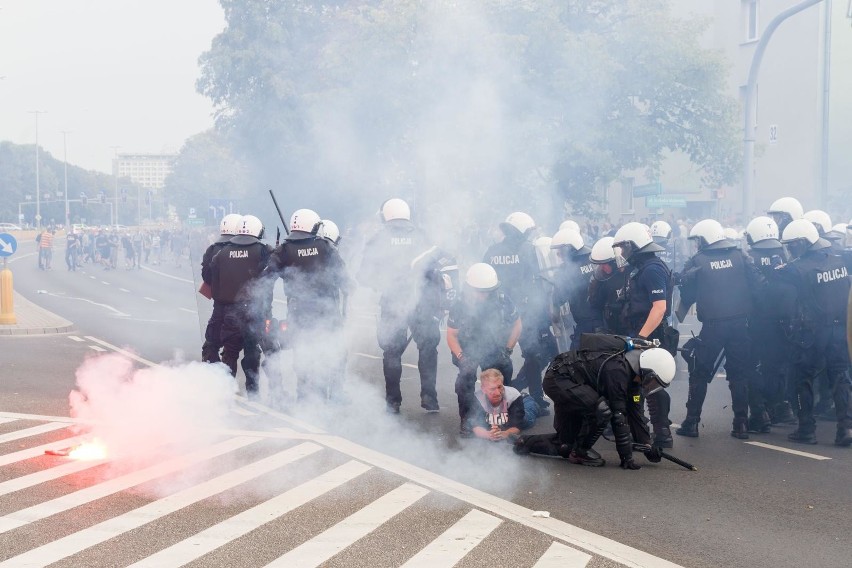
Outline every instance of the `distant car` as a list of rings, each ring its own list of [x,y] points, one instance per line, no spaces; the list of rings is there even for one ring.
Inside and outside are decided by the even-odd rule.
[[[14,224],[8,223],[0,223],[0,232],[15,231],[20,231],[23,229],[19,226]]]

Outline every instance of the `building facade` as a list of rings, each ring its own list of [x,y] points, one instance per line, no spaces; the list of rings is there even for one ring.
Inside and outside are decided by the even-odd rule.
[[[118,154],[113,161],[113,174],[121,178],[127,178],[146,189],[156,192],[162,189],[165,185],[165,180],[172,170],[176,154]]]

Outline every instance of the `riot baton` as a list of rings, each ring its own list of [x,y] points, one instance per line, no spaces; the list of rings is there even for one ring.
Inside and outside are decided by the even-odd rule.
[[[672,455],[665,452],[660,448],[658,446],[657,451],[661,457],[691,471],[698,471],[697,467]],[[633,443],[633,450],[641,452],[646,452],[652,450],[651,446],[643,444]]]
[[[276,210],[282,223],[284,227],[285,233],[289,236],[290,232],[287,223],[284,218],[275,196],[272,190],[270,188],[269,192]]]

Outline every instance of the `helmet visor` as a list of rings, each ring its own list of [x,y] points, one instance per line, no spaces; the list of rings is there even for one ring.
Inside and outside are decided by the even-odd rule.
[[[642,378],[641,387],[643,392],[646,397],[659,391],[667,387],[667,386],[653,370],[643,369],[641,377]]]
[[[601,282],[609,280],[614,274],[616,270],[615,261],[610,261],[610,262],[599,264],[597,264],[594,271],[593,276],[595,280]]]

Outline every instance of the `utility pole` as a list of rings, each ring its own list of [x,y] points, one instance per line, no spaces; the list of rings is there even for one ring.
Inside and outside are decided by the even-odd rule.
[[[825,0],[824,9],[823,40],[822,105],[821,104],[822,120],[820,152],[820,206],[824,209],[828,209],[829,187],[829,137],[830,95],[830,71],[832,26],[831,22],[832,16],[832,0]]]
[[[119,225],[118,214],[118,202],[119,198],[118,193],[118,176],[119,172],[117,151],[121,146],[110,146],[114,151],[113,170],[114,168],[114,198],[115,202],[114,213],[114,218],[113,225]]]
[[[35,142],[35,167],[36,189],[36,214],[35,218],[37,231],[41,229],[40,198],[39,160],[38,123],[39,114],[47,113],[46,111],[37,110],[33,111],[29,111],[30,114],[34,114],[36,119]]]
[[[64,186],[65,208],[65,226],[66,234],[69,230],[70,224],[70,214],[69,203],[68,188],[67,165],[67,135],[70,131],[61,131],[63,135],[63,148],[64,156],[63,158],[64,162],[63,166],[64,172]]]

